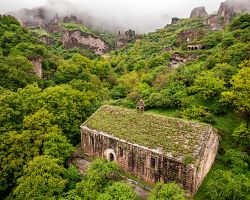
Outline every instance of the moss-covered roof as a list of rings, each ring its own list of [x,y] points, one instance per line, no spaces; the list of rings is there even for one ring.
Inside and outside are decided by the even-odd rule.
[[[209,133],[211,126],[194,122],[187,121],[175,118],[171,118],[147,113],[139,114],[134,110],[126,109],[113,106],[103,106],[98,110],[83,124],[94,130],[101,131],[132,143],[134,143],[154,149],[161,149],[166,154],[170,154],[174,157],[184,157],[190,156],[193,158],[197,158],[202,147],[206,142],[206,139]]]

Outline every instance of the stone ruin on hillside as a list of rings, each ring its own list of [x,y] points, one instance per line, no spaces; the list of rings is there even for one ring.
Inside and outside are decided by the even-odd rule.
[[[81,150],[86,154],[97,157],[104,158],[110,161],[114,161],[124,170],[150,183],[154,183],[159,181],[168,182],[173,181],[181,185],[193,195],[196,193],[204,178],[209,171],[215,159],[219,141],[219,137],[216,131],[209,125],[192,122],[174,118],[170,118],[146,113],[139,115],[136,111],[112,106],[103,106],[90,117],[81,127]]]
[[[119,31],[118,34],[118,35],[116,43],[116,49],[122,48],[126,46],[129,43],[135,41],[135,40],[137,36],[134,30],[129,29],[129,30],[124,33],[124,34]]]
[[[194,50],[200,50],[204,47],[200,44],[195,44],[191,45],[188,45],[187,47],[189,51]]]

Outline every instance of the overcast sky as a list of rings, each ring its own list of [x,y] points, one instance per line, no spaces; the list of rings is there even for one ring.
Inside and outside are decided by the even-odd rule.
[[[50,5],[49,7],[51,8],[67,11],[77,10],[77,12],[87,13],[91,16],[100,21],[110,24],[121,24],[127,28],[132,28],[142,32],[148,31],[152,31],[165,25],[170,22],[171,17],[181,17],[179,18],[189,17],[192,9],[199,6],[205,6],[208,13],[211,13],[218,10],[221,0],[0,0],[0,13],[4,13],[18,10],[22,8],[32,8],[40,6]]]

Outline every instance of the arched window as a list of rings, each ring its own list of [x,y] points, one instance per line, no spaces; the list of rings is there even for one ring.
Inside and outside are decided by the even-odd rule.
[[[122,157],[124,156],[124,149],[121,147],[119,147],[119,156]]]

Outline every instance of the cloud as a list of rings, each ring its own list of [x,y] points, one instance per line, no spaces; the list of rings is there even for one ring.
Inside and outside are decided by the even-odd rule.
[[[46,0],[0,0],[0,12],[14,11],[25,7],[30,8],[41,6],[45,6],[50,9],[56,11],[61,15],[68,14],[75,14],[84,18],[87,17],[91,24],[95,26],[104,28],[108,26],[114,30],[119,30],[117,29],[125,30],[131,28],[139,32],[144,32],[153,31],[157,28],[160,28],[169,23],[172,17],[181,17],[179,18],[189,17],[192,9],[199,6],[206,6],[208,13],[218,10],[221,0]]]

